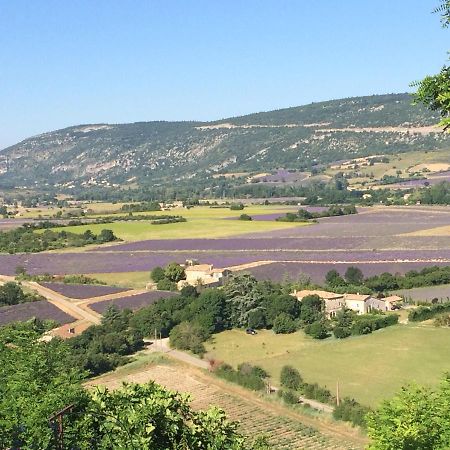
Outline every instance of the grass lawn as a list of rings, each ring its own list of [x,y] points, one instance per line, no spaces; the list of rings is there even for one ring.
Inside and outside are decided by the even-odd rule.
[[[253,206],[240,211],[233,211],[229,209],[202,207],[188,209],[175,209],[171,211],[149,212],[148,215],[160,215],[164,214],[181,215],[186,218],[188,222],[159,225],[153,225],[142,221],[130,222],[115,222],[107,224],[93,224],[60,228],[54,228],[55,232],[63,229],[69,232],[82,233],[88,229],[97,234],[103,229],[111,229],[116,236],[126,241],[135,241],[149,239],[211,238],[217,238],[255,232],[260,232],[305,226],[301,223],[291,223],[271,221],[251,221],[229,220],[228,217],[238,217],[243,213],[250,214],[266,214],[291,211],[296,209],[290,208],[260,206]]]
[[[383,399],[391,397],[407,382],[414,381],[423,384],[436,384],[442,377],[443,373],[450,370],[449,350],[450,346],[450,329],[411,324],[395,326],[380,330],[370,335],[352,337],[344,340],[330,339],[323,341],[313,340],[300,331],[289,335],[275,335],[272,331],[262,330],[255,336],[246,335],[244,331],[238,330],[227,331],[214,336],[213,341],[207,344],[208,355],[235,366],[244,361],[259,365],[266,369],[273,379],[274,384],[278,384],[280,371],[283,365],[289,364],[297,368],[307,382],[317,382],[335,392],[336,382],[339,381],[341,396],[350,396],[367,405],[375,406]]]
[[[136,289],[140,289],[145,288],[147,284],[151,281],[149,271],[142,272],[128,272],[106,273],[101,273],[87,274],[87,276],[97,279],[106,283],[109,285],[131,288]]]

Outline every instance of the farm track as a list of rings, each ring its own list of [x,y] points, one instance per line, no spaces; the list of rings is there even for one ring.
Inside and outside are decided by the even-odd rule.
[[[86,309],[77,304],[61,294],[58,293],[35,282],[23,281],[20,283],[25,287],[31,289],[44,297],[52,304],[71,316],[78,320],[82,319],[94,324],[99,324],[101,320],[101,315],[89,309]],[[0,275],[0,280],[4,282],[15,281],[15,277]]]
[[[266,401],[249,391],[222,381],[200,370],[176,364],[169,366],[154,365],[123,376],[119,372],[106,375],[89,382],[88,386],[104,385],[110,388],[116,388],[120,386],[122,381],[142,383],[152,380],[172,390],[191,393],[192,399],[192,405],[194,409],[205,409],[213,405],[223,408],[231,419],[239,421],[242,433],[252,436],[262,433],[268,437],[272,448],[280,450],[310,449],[315,450],[354,450],[363,448],[366,440],[343,427],[307,416],[302,415],[277,404]]]

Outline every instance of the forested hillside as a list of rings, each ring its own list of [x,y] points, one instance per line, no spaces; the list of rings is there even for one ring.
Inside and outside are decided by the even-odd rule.
[[[108,124],[80,125],[32,137],[0,152],[0,186],[5,188],[20,186],[35,188],[55,187],[60,190],[100,186],[109,187],[128,187],[173,184],[173,180],[205,179],[219,173],[267,171],[278,167],[307,170],[319,164],[360,156],[450,148],[450,138],[431,126],[439,121],[438,117],[421,106],[413,106],[410,94],[393,94],[335,100],[205,123],[195,122],[144,122],[128,124]]]

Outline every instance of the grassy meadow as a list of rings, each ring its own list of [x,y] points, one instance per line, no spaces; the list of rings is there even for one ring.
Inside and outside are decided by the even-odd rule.
[[[241,211],[233,211],[228,208],[197,207],[189,209],[174,209],[170,211],[160,211],[135,214],[150,215],[180,215],[186,218],[187,222],[158,225],[153,225],[142,221],[118,222],[107,224],[93,224],[68,227],[64,227],[65,231],[77,233],[82,233],[88,229],[97,234],[103,229],[107,228],[112,230],[117,237],[126,241],[134,241],[150,239],[212,238],[220,238],[255,232],[261,232],[305,226],[301,223],[291,223],[271,221],[250,221],[230,220],[234,217],[237,218],[243,213],[250,215],[280,213],[297,210],[295,207],[288,208],[268,206],[250,206]],[[55,232],[63,228],[54,228]]]
[[[442,377],[443,373],[450,370],[449,350],[450,346],[450,329],[439,328],[429,325],[410,324],[394,326],[377,331],[370,335],[352,337],[343,340],[331,339],[320,341],[309,338],[301,331],[286,335],[275,335],[272,331],[262,330],[255,336],[247,335],[241,330],[226,331],[213,336],[213,340],[207,344],[208,355],[235,366],[243,361],[259,365],[269,372],[275,385],[279,384],[279,377],[282,366],[288,364],[297,368],[307,382],[316,382],[334,392],[338,381],[341,396],[351,396],[365,405],[376,406],[381,400],[391,397],[407,382],[415,381],[422,384],[436,384]]]
[[[145,288],[147,284],[151,281],[150,275],[150,271],[139,271],[135,272],[128,272],[106,273],[98,273],[88,274],[86,275],[101,281],[102,281],[108,285],[136,289],[141,289]]]
[[[403,153],[396,155],[387,155],[390,161],[387,163],[377,163],[372,166],[365,167],[363,166],[358,171],[367,176],[350,179],[349,184],[359,187],[362,181],[373,182],[376,180],[380,180],[384,175],[396,176],[397,170],[401,170],[404,178],[408,176],[407,170],[419,164],[431,164],[448,163],[448,150],[438,150],[434,151],[418,151]],[[331,176],[335,175],[341,169],[327,169],[326,173]],[[370,173],[374,175],[374,179],[369,178]]]

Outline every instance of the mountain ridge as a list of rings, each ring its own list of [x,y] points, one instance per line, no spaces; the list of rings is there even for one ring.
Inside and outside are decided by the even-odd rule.
[[[211,121],[159,121],[112,124],[105,123],[76,125],[31,137],[0,151],[0,186],[21,186],[25,187],[50,186],[61,188],[96,186],[126,187],[134,184],[171,183],[175,180],[205,177],[227,171],[251,171],[270,170],[276,167],[303,169],[341,159],[384,153],[392,154],[413,150],[427,150],[450,148],[449,138],[431,127],[440,119],[421,106],[411,106],[412,97],[405,93],[354,97],[327,101]]]

